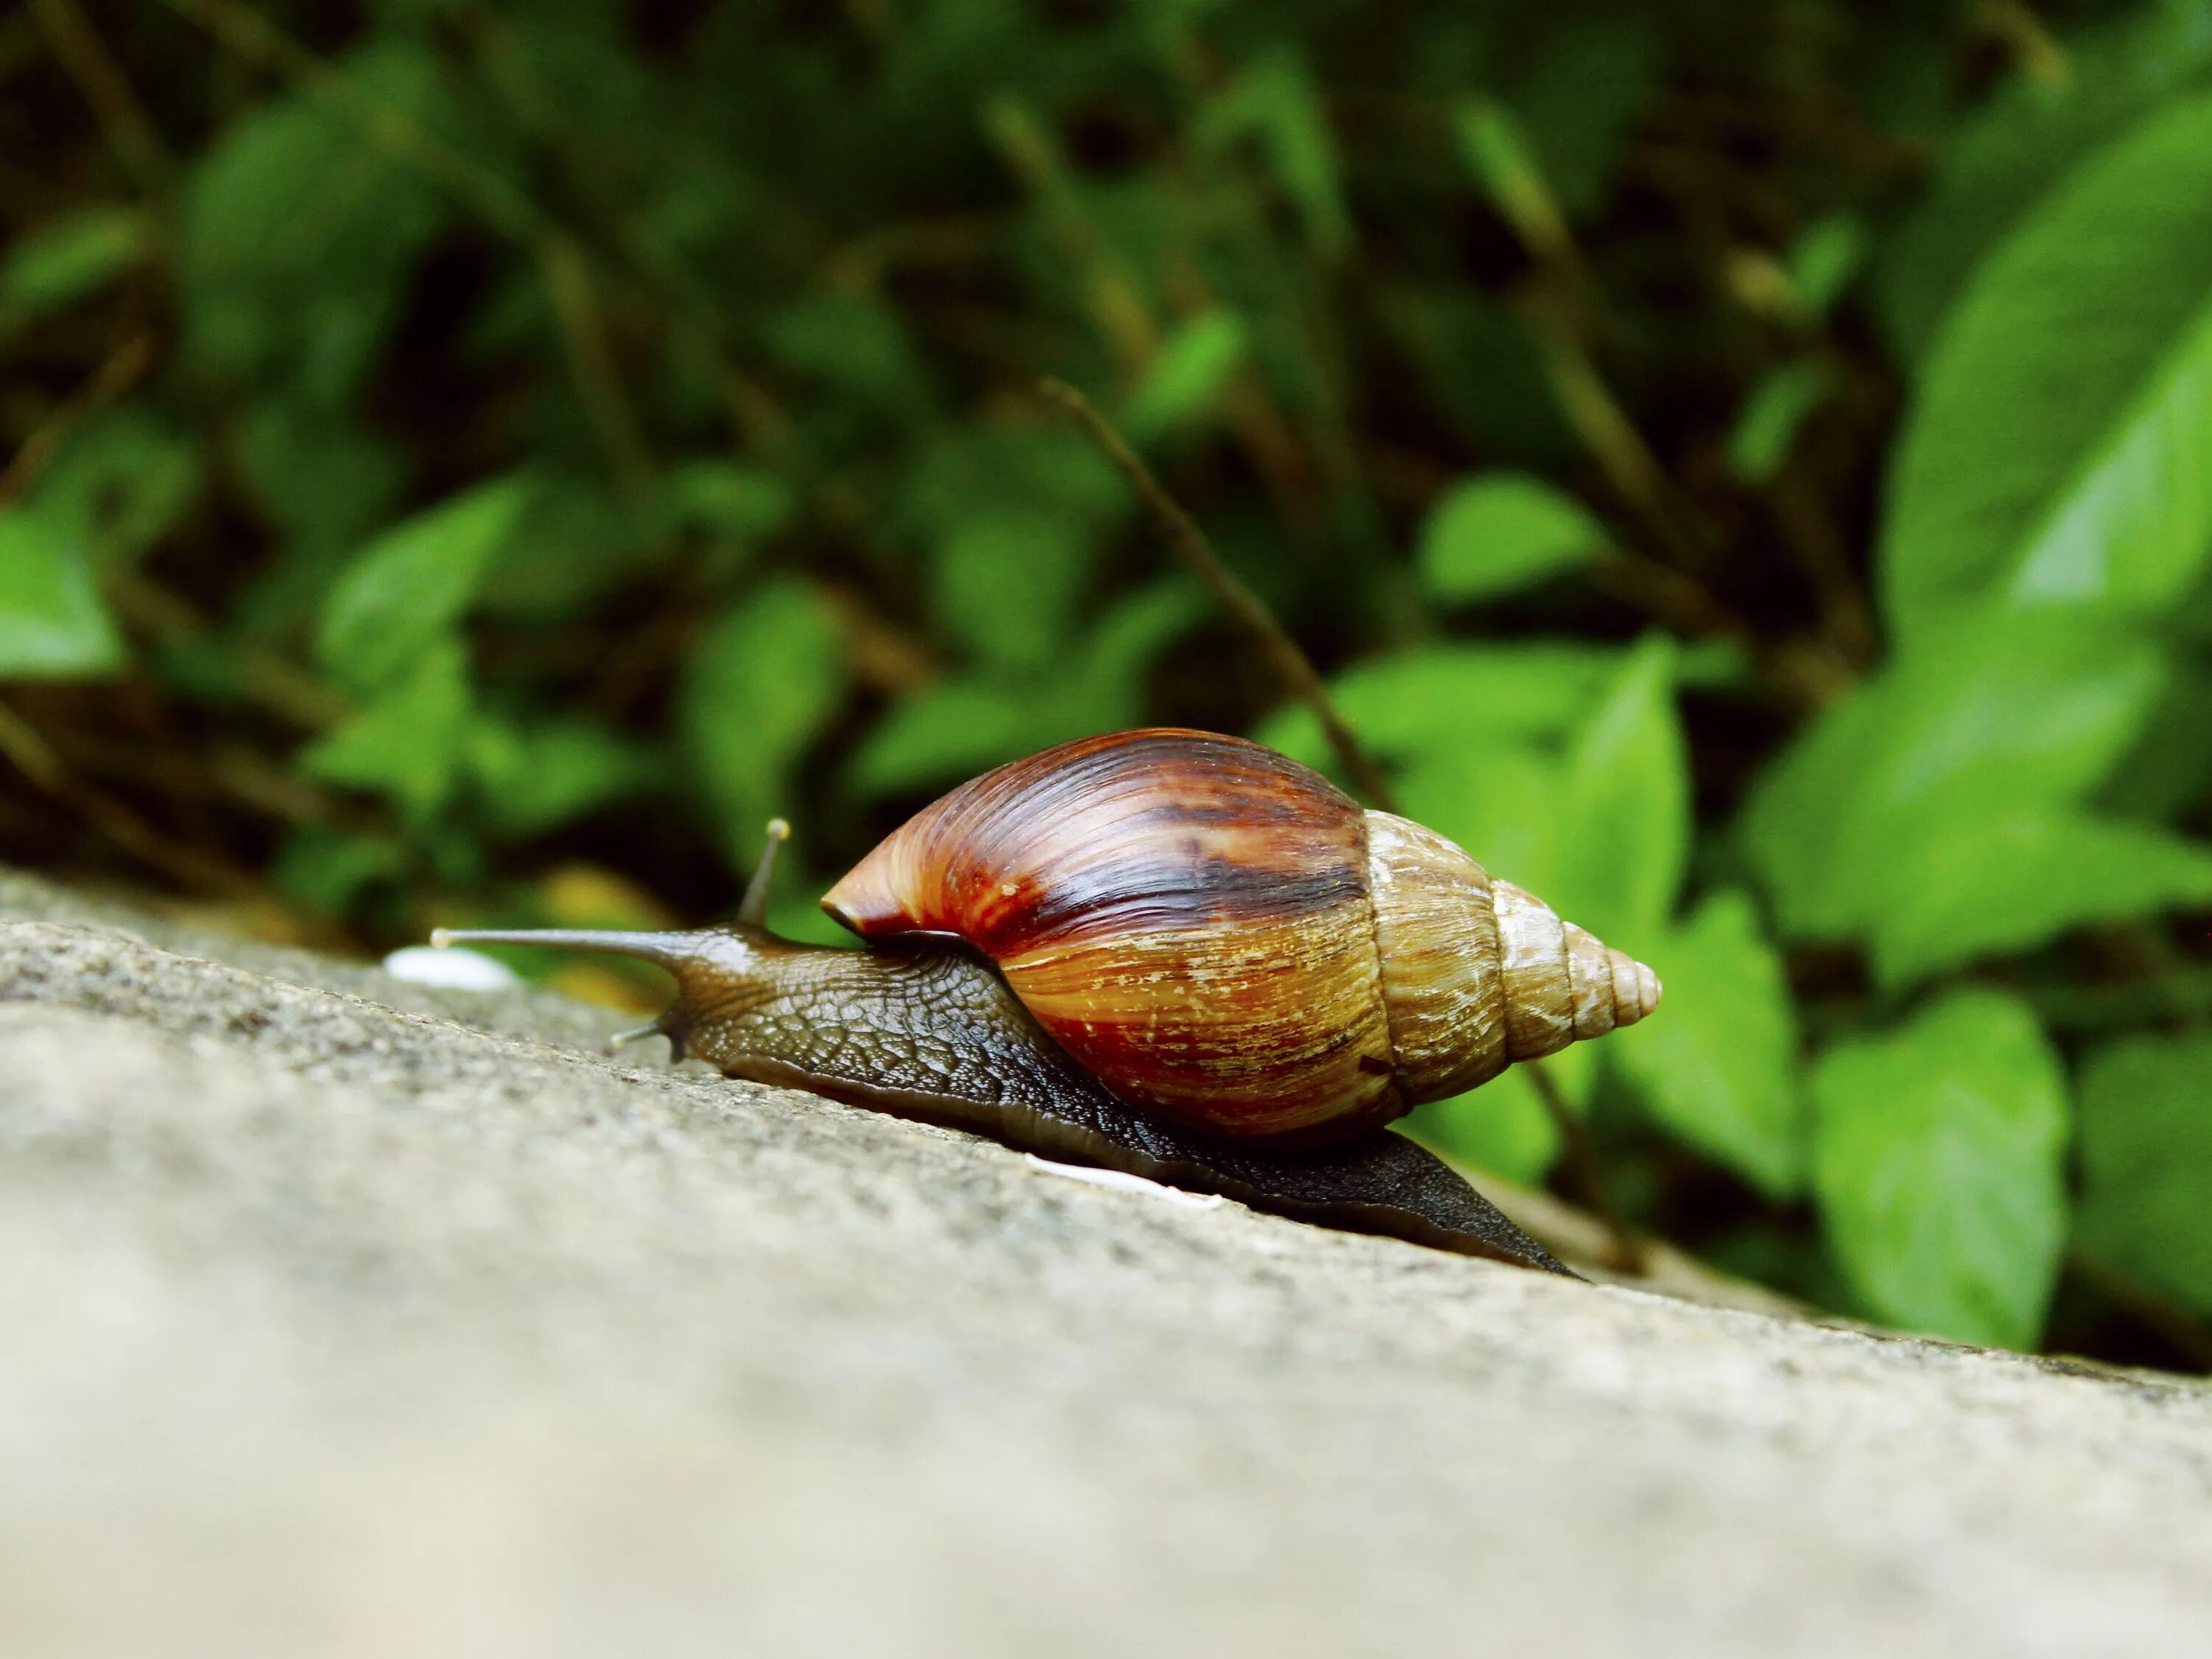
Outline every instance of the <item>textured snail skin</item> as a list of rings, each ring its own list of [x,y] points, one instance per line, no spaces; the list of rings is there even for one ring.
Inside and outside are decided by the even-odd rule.
[[[1566,1273],[1446,1166],[1381,1125],[1417,1103],[1473,1089],[1510,1065],[1641,1019],[1658,1000],[1657,979],[1418,823],[1360,807],[1314,772],[1257,744],[1165,729],[1081,740],[998,769],[955,790],[895,832],[823,897],[824,908],[872,943],[867,951],[836,951],[781,940],[762,927],[779,823],[734,926],[684,933],[457,932],[433,941],[526,944],[640,957],[672,972],[679,994],[652,1030],[732,1076],[787,1085],[1334,1226]]]
[[[1419,824],[1360,806],[1313,770],[1257,744],[1215,734],[1162,728],[1077,740],[1000,768],[949,793],[890,836],[823,898],[829,914],[872,941],[922,932],[962,938],[989,958],[1047,1032],[1113,1092],[1187,1128],[1230,1139],[1350,1139],[1423,1102],[1466,1091],[1506,1067],[1643,1018],[1658,1000],[1657,979]]]
[[[1036,1024],[989,963],[944,939],[915,939],[865,952],[805,946],[740,927],[642,937],[679,981],[679,998],[659,1026],[680,1056],[688,1051],[734,1077],[817,1092],[856,1105],[972,1131],[1039,1153],[1115,1168],[1188,1190],[1220,1193],[1253,1206],[1349,1231],[1372,1232],[1573,1277],[1436,1158],[1403,1137],[1383,1131],[1350,1146],[1304,1152],[1246,1150],[1189,1134],[1131,1110],[1081,1069]]]

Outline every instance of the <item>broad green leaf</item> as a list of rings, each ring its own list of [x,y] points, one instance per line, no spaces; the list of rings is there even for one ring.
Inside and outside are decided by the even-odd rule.
[[[821,288],[774,313],[764,326],[764,338],[775,356],[788,366],[817,380],[853,403],[915,416],[927,411],[931,393],[928,372],[914,347],[901,313],[878,297],[835,288]]]
[[[1426,760],[1439,754],[1527,743],[1559,744],[1596,702],[1619,659],[1619,653],[1605,647],[1564,644],[1432,645],[1360,663],[1333,678],[1328,686],[1334,707],[1356,728],[1364,746],[1386,762]],[[1313,765],[1327,765],[1330,753],[1313,715],[1301,705],[1288,705],[1271,715],[1255,734],[1259,740]]]
[[[1766,483],[1787,459],[1803,423],[1830,391],[1827,375],[1817,364],[1796,362],[1777,369],[1760,381],[1745,404],[1730,434],[1728,447],[1729,468],[1739,478],[1753,483]]]
[[[1523,744],[1503,743],[1486,747],[1469,744],[1437,750],[1402,766],[1396,779],[1398,803],[1404,814],[1454,841],[1490,872],[1544,896],[1558,887],[1567,769],[1562,757]]]
[[[263,103],[230,125],[193,167],[182,196],[180,266],[189,341],[196,353],[244,381],[282,385],[320,409],[335,410],[359,383],[398,309],[405,276],[447,212],[440,187],[416,164],[370,141],[313,92],[303,91]],[[426,49],[393,36],[349,53],[337,64],[349,94],[419,126],[446,126],[453,111],[436,61]]]
[[[940,624],[987,663],[1036,670],[1062,653],[1091,562],[1091,538],[1079,520],[1019,507],[979,510],[938,546],[934,562],[935,607]]]
[[[639,744],[599,726],[580,720],[556,720],[525,726],[480,716],[470,733],[469,762],[488,821],[501,835],[528,835],[555,826],[651,784],[657,772],[651,753]]]
[[[743,849],[754,846],[767,818],[789,810],[789,775],[793,763],[842,705],[849,675],[835,616],[818,588],[788,578],[765,586],[722,617],[699,642],[686,669],[679,710],[683,735],[695,769],[715,811],[733,862],[744,864]]]
[[[1558,848],[1549,888],[1536,890],[1559,914],[1625,949],[1649,949],[1663,929],[1678,892],[1687,855],[1690,826],[1689,783],[1686,745],[1673,699],[1671,641],[1650,635],[1625,659],[1607,696],[1577,734],[1567,759],[1555,832]]]
[[[465,655],[459,641],[449,634],[428,642],[413,654],[404,672],[385,682],[358,713],[301,751],[296,763],[307,775],[323,781],[384,793],[417,824],[428,820],[444,805],[458,780],[467,746],[472,701]]]
[[[102,568],[134,559],[167,536],[194,506],[204,482],[198,450],[186,435],[143,406],[130,405],[115,410],[76,434],[40,478],[33,495],[38,507],[79,527],[95,566]]]
[[[588,474],[532,473],[526,501],[514,526],[501,536],[468,602],[471,612],[542,623],[585,617],[623,583],[650,568],[656,555],[666,556],[670,544],[655,538],[648,514],[637,511]]]
[[[2063,1164],[2067,1133],[2065,1084],[2057,1059],[2025,1006],[1992,991],[1958,991],[1893,1034],[1838,1043],[1813,1069],[1814,1187],[1832,1249],[1856,1291],[1877,1316],[1904,1327],[1960,1340],[2029,1349],[2039,1340],[2067,1225]]]
[[[796,506],[790,485],[775,474],[719,459],[697,459],[671,468],[661,482],[659,509],[663,522],[672,527],[699,528],[745,542],[772,537],[789,522]]]
[[[2187,3],[2137,8],[2106,25],[2070,33],[2066,40],[2067,73],[2058,85],[2019,72],[1979,104],[1967,122],[1938,147],[1934,177],[1881,255],[1877,271],[1881,312],[1902,357],[1919,360],[1976,264],[2084,157],[2183,88],[2203,82],[2212,68],[2212,34]]]
[[[261,513],[287,540],[286,568],[264,578],[254,609],[282,617],[280,625],[289,626],[304,608],[317,605],[339,562],[389,520],[404,497],[410,470],[404,449],[343,416],[302,399],[273,395],[258,402],[240,423],[240,460]]]
[[[1794,1196],[1803,1177],[1804,1133],[1796,1070],[1796,1030],[1795,1009],[1780,959],[1765,937],[1747,896],[1731,889],[1717,894],[1650,954],[1665,985],[1664,1000],[1653,1018],[1606,1044],[1612,1061],[1638,1085],[1651,1116],[1686,1142],[1725,1164],[1775,1200]]]
[[[2212,216],[2192,207],[2212,196],[2212,97],[2200,97],[2146,122],[2075,173],[1986,261],[1959,301],[1929,362],[1900,447],[1880,551],[1885,607],[1907,646],[1962,610],[1990,601],[2020,608],[2094,603],[2149,613],[2182,597],[2212,549]]]
[[[1873,958],[1878,978],[1892,988],[1976,957],[2039,945],[2075,925],[2212,900],[2212,849],[2154,828],[2100,819],[2064,808],[1993,816],[1978,799],[1951,799],[1893,865],[1888,903],[1872,918]]]
[[[943,679],[908,695],[892,706],[859,746],[849,769],[854,787],[866,796],[892,795],[979,772],[1039,747],[1033,739],[1042,729],[1040,705],[1028,683],[978,675]]]
[[[407,672],[422,653],[444,638],[466,610],[483,575],[519,525],[532,499],[532,483],[524,477],[511,477],[475,488],[386,532],[360,553],[324,602],[317,641],[319,659],[334,677],[356,693],[368,694]]]
[[[1526,474],[1493,473],[1455,485],[1431,511],[1419,532],[1417,558],[1422,586],[1431,597],[1446,603],[1468,603],[1516,592],[1581,566],[1608,548],[1611,539],[1602,525],[1577,501],[1540,478]]]
[[[2212,1036],[2201,1033],[2179,1038],[2136,1038],[2117,1043],[2095,1054],[2082,1073],[2080,1103],[2080,1157],[2082,1182],[2076,1237],[2081,1249],[2094,1259],[2207,1315],[2212,1315]]]
[[[155,242],[155,227],[143,209],[98,204],[67,213],[21,236],[0,260],[0,330],[52,313],[102,287],[149,254]]]
[[[76,529],[65,517],[51,512],[18,507],[0,509],[0,678],[62,678],[102,675],[122,666],[123,647],[92,579]]]
[[[1897,870],[1952,825],[2075,802],[2101,782],[2127,752],[2155,704],[2166,674],[2159,651],[2137,636],[2084,618],[1993,616],[1923,649],[1911,651],[1822,716],[1771,766],[1755,788],[1745,818],[1746,848],[1772,892],[1783,931],[1793,937],[1836,939],[1873,927],[1893,902]]]
[[[1131,502],[1125,484],[1093,446],[1065,428],[991,428],[957,430],[933,445],[905,480],[896,510],[902,527],[922,540],[939,544],[954,534],[977,512],[1021,509],[1101,526],[1127,513]]]
[[[1181,325],[1162,349],[1124,412],[1121,422],[1132,441],[1142,444],[1200,424],[1215,412],[1223,388],[1249,353],[1249,334],[1242,318],[1233,311],[1218,308],[1202,313]]]
[[[1562,1150],[1559,1132],[1522,1068],[1513,1067],[1476,1091],[1420,1107],[1397,1126],[1415,1139],[1522,1186],[1540,1183],[1557,1161]]]
[[[387,837],[349,834],[312,824],[288,833],[270,871],[276,886],[288,899],[313,916],[333,917],[343,915],[366,889],[376,882],[398,879],[405,866],[405,854],[398,841]]]
[[[994,667],[940,681],[899,701],[862,742],[850,767],[853,783],[864,795],[878,796],[948,782],[1065,739],[1138,725],[1142,716],[1144,673],[1160,650],[1204,613],[1202,597],[1185,582],[1170,580],[1129,595],[1109,611],[1089,636],[1054,660],[1025,671]]]

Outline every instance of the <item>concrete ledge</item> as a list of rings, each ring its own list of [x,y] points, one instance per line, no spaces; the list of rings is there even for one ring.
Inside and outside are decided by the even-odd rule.
[[[51,1654],[1224,1654],[2170,1655],[2203,1650],[2212,1628],[2212,1391],[1570,1284],[1222,1206],[1206,1211],[1049,1177],[998,1146],[793,1094],[599,1058],[588,1046],[612,1019],[550,997],[422,992],[361,967],[197,938],[7,878],[1,887],[0,987],[0,1652]]]

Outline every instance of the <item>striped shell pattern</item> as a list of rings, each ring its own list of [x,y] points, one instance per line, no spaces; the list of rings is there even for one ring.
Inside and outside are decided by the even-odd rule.
[[[1032,1015],[1088,1071],[1120,1097],[1183,1126],[1227,1136],[1323,1139],[1373,1127],[1423,1102],[1467,1091],[1507,1067],[1644,1018],[1661,994],[1652,970],[1560,919],[1530,893],[1488,874],[1455,843],[1403,817],[1365,810],[1310,769],[1248,741],[1161,728],[1075,740],[998,769],[951,791],[887,837],[823,898],[830,915],[870,940],[910,933],[955,934],[992,960]]]

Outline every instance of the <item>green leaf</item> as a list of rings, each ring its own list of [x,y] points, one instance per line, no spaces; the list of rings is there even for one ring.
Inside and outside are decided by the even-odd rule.
[[[467,609],[482,576],[516,529],[532,500],[532,484],[526,477],[510,477],[475,488],[386,532],[359,555],[325,600],[317,641],[319,658],[336,678],[357,693],[368,694],[406,672],[422,653],[442,640]]]
[[[20,238],[0,261],[0,330],[51,313],[106,285],[125,270],[149,256],[155,242],[155,228],[149,215],[140,209],[103,204],[79,209],[55,218]]]
[[[927,368],[914,347],[902,313],[876,295],[824,287],[771,314],[763,335],[774,355],[784,363],[815,379],[855,404],[896,414],[917,416],[927,412],[931,397]]]
[[[656,771],[651,753],[634,741],[586,720],[556,720],[524,726],[480,716],[471,732],[469,759],[487,817],[496,833],[510,836],[532,835],[568,821],[649,785]]]
[[[1419,1107],[1397,1127],[1423,1144],[1520,1185],[1531,1187],[1541,1182],[1559,1158],[1563,1147],[1558,1128],[1522,1069],[1511,1068],[1475,1091]]]
[[[1351,227],[1344,204],[1336,148],[1313,76],[1305,64],[1289,48],[1275,50],[1243,74],[1203,112],[1196,129],[1200,143],[1214,148],[1244,132],[1256,136],[1274,174],[1297,210],[1310,246],[1322,259],[1334,259],[1350,244]]]
[[[852,782],[865,795],[882,796],[953,781],[1067,738],[1133,726],[1141,720],[1144,673],[1160,649],[1204,613],[1203,599],[1189,584],[1172,580],[1135,592],[1115,605],[1080,647],[1027,671],[994,667],[937,682],[894,704],[860,745],[851,765]]]
[[[1863,222],[1850,214],[1838,214],[1821,219],[1802,234],[1791,246],[1785,262],[1793,295],[1802,310],[1814,318],[1827,315],[1863,264],[1867,249],[1866,228]]]
[[[343,416],[300,398],[271,396],[257,402],[240,425],[240,460],[262,514],[286,538],[288,567],[264,582],[264,605],[283,612],[287,623],[317,599],[341,560],[387,520],[404,496],[410,472],[404,450]]]
[[[2057,1273],[2067,1215],[2062,1175],[2067,1124],[2064,1080],[2058,1061],[2029,1012],[2014,998],[1973,989],[1954,994],[1892,1035],[1838,1043],[1814,1066],[1814,1186],[1832,1248],[1856,1291],[1874,1312],[1893,1323],[1959,1340],[2029,1349],[2038,1341]]]
[[[1017,507],[978,510],[938,546],[934,566],[935,607],[941,624],[988,664],[1036,670],[1062,652],[1091,562],[1091,538],[1081,522],[1067,515]]]
[[[1216,307],[1183,322],[1162,348],[1123,413],[1121,424],[1133,442],[1144,444],[1200,425],[1216,412],[1222,391],[1249,352],[1249,334],[1242,318],[1233,311]]]
[[[1917,854],[1896,860],[1888,904],[1872,918],[1873,963],[1884,987],[1902,988],[1934,971],[1989,955],[2039,945],[2077,924],[2212,900],[2212,850],[2155,829],[2097,818],[2064,809],[1993,817],[1978,799],[1968,797],[1947,802],[1942,822],[1919,838]]]
[[[660,513],[668,527],[702,528],[745,543],[767,538],[787,526],[796,507],[791,487],[776,474],[711,458],[671,467],[660,483]]]
[[[2100,783],[2124,757],[2155,705],[2166,674],[2160,652],[2128,631],[2059,614],[1990,617],[1901,659],[1819,718],[1770,769],[1755,788],[1745,819],[1746,849],[1771,890],[1784,931],[1793,938],[1838,939],[1872,927],[1892,905],[1898,871],[1952,826],[2075,802]]]
[[[1015,508],[1073,520],[1097,528],[1126,514],[1131,503],[1126,487],[1109,465],[1081,436],[1060,428],[990,428],[959,430],[935,443],[909,473],[901,494],[897,512],[902,527],[924,540],[939,544],[955,534],[977,512]]]
[[[451,794],[465,756],[471,720],[471,696],[464,652],[459,640],[448,635],[428,642],[413,655],[404,672],[389,680],[358,713],[305,750],[296,763],[308,775],[334,783],[378,792],[390,798],[409,819],[419,824],[433,816]]]
[[[1492,746],[1468,745],[1438,750],[1403,765],[1395,781],[1398,805],[1405,815],[1449,838],[1489,870],[1542,894],[1556,872],[1565,776],[1563,759],[1524,744],[1501,744]]]
[[[1827,374],[1815,363],[1796,362],[1778,368],[1763,379],[1745,404],[1729,436],[1728,453],[1730,470],[1740,478],[1753,484],[1767,482],[1786,461],[1804,422],[1830,391]]]
[[[1044,710],[1027,682],[978,675],[943,679],[902,699],[889,710],[859,747],[849,769],[854,787],[868,797],[896,794],[986,769],[1041,746],[1034,740],[1043,729]]]
[[[1518,120],[1506,106],[1492,98],[1467,100],[1455,114],[1454,125],[1462,161],[1504,218],[1528,246],[1555,260],[1572,257],[1572,240],[1558,203]]]
[[[2191,206],[2212,195],[2212,98],[2201,97],[2144,124],[2071,176],[1984,264],[1959,302],[1929,362],[1899,450],[1881,546],[1884,604],[1907,645],[1961,610],[1988,601],[2019,608],[2096,603],[2144,614],[2181,598],[2212,549],[2212,217]]]
[[[398,842],[386,837],[351,835],[311,824],[288,833],[270,872],[276,885],[289,900],[313,916],[337,917],[344,915],[366,889],[377,883],[398,879],[406,866],[404,850]]]
[[[1938,149],[1934,179],[1889,241],[1876,274],[1883,317],[1904,357],[1919,360],[1976,264],[2081,159],[2184,88],[2203,82],[2212,66],[2212,38],[2190,3],[2138,8],[2104,26],[2070,33],[2066,40],[2067,73],[2060,84],[2018,72],[1980,104]]]
[[[1771,1200],[1788,1200],[1800,1188],[1805,1157],[1804,1128],[1796,1075],[1796,1028],[1794,1006],[1780,959],[1765,937],[1750,899],[1729,889],[1713,896],[1651,955],[1666,988],[1660,1013],[1607,1044],[1612,1062],[1635,1081],[1652,1116],[1680,1138],[1737,1171]]]
[[[477,614],[546,623],[586,617],[617,588],[651,567],[656,554],[665,555],[669,544],[653,539],[647,514],[635,510],[588,474],[532,473],[525,502],[515,523],[500,538],[488,563],[479,574],[467,608]]]
[[[1522,590],[1588,562],[1612,544],[1605,528],[1579,501],[1538,477],[1524,474],[1496,473],[1472,478],[1453,488],[1430,513],[1420,531],[1417,557],[1422,585],[1431,597],[1448,604],[1468,603]]]
[[[1557,850],[1547,887],[1534,890],[1563,915],[1626,950],[1650,949],[1672,911],[1686,860],[1691,825],[1686,748],[1672,696],[1673,643],[1661,634],[1646,636],[1625,659],[1607,694],[1577,735],[1568,758],[1555,832]]]
[[[40,478],[33,495],[39,508],[79,527],[96,568],[134,560],[174,529],[197,501],[204,479],[198,453],[191,440],[149,410],[136,404],[118,409],[76,434]]]
[[[721,825],[733,862],[743,864],[742,849],[754,845],[767,818],[790,811],[789,769],[843,702],[849,675],[835,616],[823,593],[811,584],[786,579],[765,586],[723,616],[699,642],[686,669],[678,714],[687,750]]]
[[[1330,680],[1331,700],[1370,752],[1387,761],[1428,760],[1436,756],[1528,743],[1559,744],[1596,702],[1620,659],[1617,651],[1593,645],[1550,644],[1431,645],[1360,663]],[[1256,739],[1315,766],[1327,766],[1331,753],[1314,717],[1303,705],[1288,705],[1271,715],[1255,733]]]
[[[2212,1311],[2212,1036],[2200,1033],[2179,1038],[2138,1038],[2116,1043],[2094,1054],[2082,1073],[2080,1105],[2080,1154],[2082,1183],[2076,1238],[2081,1249],[2095,1260],[2208,1315]]]
[[[281,385],[324,410],[335,410],[358,385],[397,314],[405,276],[447,213],[441,189],[414,163],[370,141],[313,90],[268,100],[231,125],[191,170],[180,205],[180,270],[189,339],[197,354],[246,382]],[[347,95],[420,127],[448,127],[456,114],[435,58],[413,42],[388,35],[345,55],[337,64]]]
[[[125,660],[121,641],[105,610],[86,562],[78,533],[64,518],[51,512],[21,507],[0,508],[0,678],[65,678],[102,675],[119,668]]]

